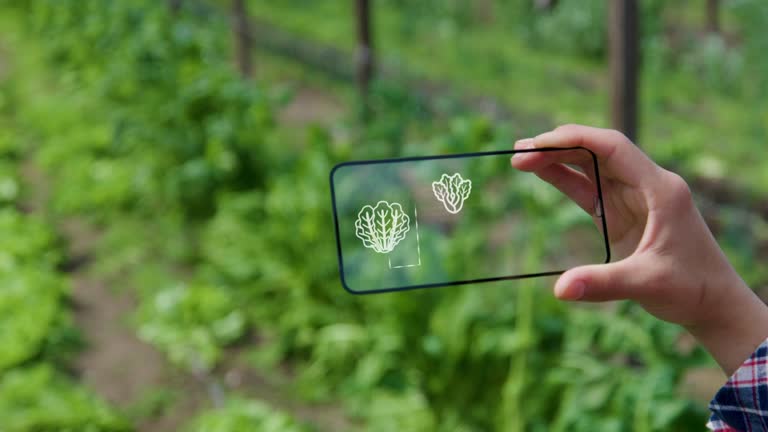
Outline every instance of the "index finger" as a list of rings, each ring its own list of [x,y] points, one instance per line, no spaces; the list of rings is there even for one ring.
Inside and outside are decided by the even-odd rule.
[[[541,134],[533,139],[532,144],[534,148],[551,147],[581,147],[591,150],[597,157],[601,167],[601,171],[623,182],[636,185],[647,180],[657,172],[658,166],[627,138],[618,131],[578,125],[568,125],[559,127],[552,131]]]

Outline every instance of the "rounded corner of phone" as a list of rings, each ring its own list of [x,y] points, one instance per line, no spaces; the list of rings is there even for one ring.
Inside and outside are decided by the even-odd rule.
[[[533,178],[532,174],[510,168],[508,158],[516,150],[501,150],[489,152],[344,162],[335,165],[329,173],[341,285],[347,293],[357,295],[518,279],[557,274],[554,269],[595,263],[610,262],[611,255],[604,210],[598,223],[560,191],[561,195],[553,200],[551,192],[555,186]],[[588,149],[581,147],[532,149],[547,152],[586,150],[591,157],[562,155],[565,160],[577,160],[589,168],[593,165],[597,184],[595,193],[602,210],[602,194],[596,156]],[[579,214],[577,219],[598,227],[586,231],[581,224],[571,232],[561,226],[575,215],[562,209],[571,205]],[[585,245],[579,245],[579,239],[585,239]],[[430,262],[422,267],[422,258]],[[348,168],[341,177],[339,171]]]

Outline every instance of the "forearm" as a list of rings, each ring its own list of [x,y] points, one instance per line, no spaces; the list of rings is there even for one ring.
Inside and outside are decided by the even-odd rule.
[[[711,293],[710,298],[703,300],[701,319],[695,324],[686,326],[688,330],[710,353],[728,376],[732,375],[752,353],[758,345],[768,337],[768,307],[744,282],[729,265],[728,271],[707,282],[713,284],[708,292]]]

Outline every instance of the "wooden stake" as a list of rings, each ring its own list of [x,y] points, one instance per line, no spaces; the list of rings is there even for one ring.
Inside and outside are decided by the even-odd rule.
[[[171,13],[175,15],[178,14],[182,4],[182,0],[168,0],[168,6]]]
[[[637,0],[607,0],[609,4],[609,61],[611,81],[611,121],[612,127],[622,132],[633,141],[637,140],[638,118],[638,89],[640,57],[639,40],[639,17]]]
[[[357,72],[356,70],[357,83],[365,114],[367,114],[369,109],[368,102],[368,94],[374,73],[375,62],[372,38],[372,29],[370,4],[369,0],[356,0],[355,4],[356,8],[357,48]]]
[[[707,32],[714,33],[720,33],[719,8],[720,4],[719,0],[707,0],[706,7],[706,28]]]
[[[249,24],[249,20],[245,0],[232,0],[232,10],[231,14],[235,56],[235,60],[238,70],[243,78],[250,79],[253,75],[252,52],[252,37]]]

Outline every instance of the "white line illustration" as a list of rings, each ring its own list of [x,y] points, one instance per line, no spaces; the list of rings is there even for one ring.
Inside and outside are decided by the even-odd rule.
[[[414,207],[414,218],[416,235],[417,249],[417,255],[418,259],[417,264],[410,264],[404,265],[392,266],[391,262],[391,258],[388,257],[388,264],[390,269],[405,268],[417,267],[421,266],[420,246],[420,242],[418,222],[418,216],[416,207]]]
[[[365,247],[372,249],[376,252],[385,254],[390,252],[403,240],[410,229],[410,219],[404,211],[399,203],[389,203],[386,201],[380,201],[373,207],[367,204],[361,209],[355,222],[356,236],[362,240]]]
[[[470,195],[472,183],[470,179],[463,179],[459,172],[452,175],[442,174],[440,181],[436,181],[432,182],[432,186],[433,192],[438,201],[442,202],[446,210],[452,214],[457,214],[462,210],[464,202]]]

